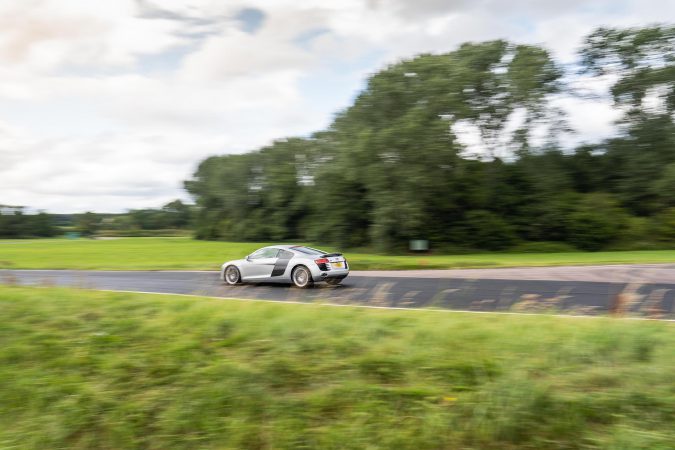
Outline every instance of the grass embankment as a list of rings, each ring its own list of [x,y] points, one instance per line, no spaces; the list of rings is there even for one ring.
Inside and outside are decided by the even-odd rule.
[[[312,305],[290,305],[60,289],[0,287],[0,448],[43,449],[138,449],[315,448],[325,449],[562,448],[670,449],[675,441],[675,384],[675,334],[672,323],[658,322],[460,314],[426,311],[407,312]]]
[[[225,260],[238,259],[269,243],[243,243],[200,241],[184,238],[122,238],[111,240],[79,240],[57,239],[23,240],[0,240],[0,269],[99,269],[122,270],[216,270]],[[646,263],[675,263],[675,250],[656,251],[577,252],[557,253],[489,253],[458,255],[411,255],[397,256],[352,252],[345,253],[354,270],[495,267]]]

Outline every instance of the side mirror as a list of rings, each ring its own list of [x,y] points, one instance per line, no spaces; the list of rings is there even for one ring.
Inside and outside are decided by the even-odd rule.
[[[250,262],[251,260],[251,255],[249,255],[246,257],[246,261]]]

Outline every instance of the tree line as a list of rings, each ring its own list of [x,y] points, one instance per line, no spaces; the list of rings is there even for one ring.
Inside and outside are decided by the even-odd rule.
[[[23,206],[0,205],[0,237],[5,238],[46,237],[54,236],[59,233],[54,225],[53,217],[46,213],[42,212],[35,214],[26,214]]]
[[[27,213],[25,207],[19,206],[0,205],[0,238],[17,238],[50,237],[59,235],[69,232],[88,237],[100,234],[126,236],[151,236],[163,233],[172,234],[180,230],[188,230],[192,227],[193,206],[186,204],[180,200],[174,200],[159,208],[133,209],[121,214],[98,213],[90,212],[75,214],[49,214],[45,212]]]
[[[287,138],[250,153],[209,157],[184,185],[199,205],[194,224],[197,238],[257,241],[299,239],[348,247],[373,246],[383,250],[403,250],[410,239],[429,239],[434,247],[501,250],[518,244],[547,241],[589,250],[622,246],[660,246],[675,239],[675,27],[665,25],[642,28],[597,30],[586,37],[579,51],[579,67],[564,69],[544,47],[497,41],[465,44],[447,54],[426,54],[391,65],[370,77],[366,87],[349,108],[337,114],[330,127],[305,138]],[[552,100],[561,95],[589,96],[571,81],[571,71],[609,83],[612,102],[621,113],[618,136],[564,151],[559,141],[569,130],[564,114]],[[469,125],[480,138],[482,153],[477,155],[460,142],[459,131]],[[543,145],[534,137],[546,133]]]

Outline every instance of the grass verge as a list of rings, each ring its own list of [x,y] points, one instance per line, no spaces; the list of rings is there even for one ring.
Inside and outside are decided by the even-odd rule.
[[[0,240],[0,269],[76,269],[131,270],[217,270],[224,261],[241,258],[267,243],[243,243],[199,241],[188,238],[122,238],[113,240],[61,239],[17,240]],[[459,255],[403,255],[397,256],[352,252],[345,253],[353,270],[423,269],[495,267],[646,263],[675,263],[675,250],[642,251],[539,253],[490,253]]]
[[[440,449],[591,448],[670,449],[675,441],[675,385],[671,382],[675,366],[675,334],[672,323],[551,317],[472,315],[442,312],[373,310],[312,305],[293,305],[48,288],[0,287],[0,448],[139,449],[315,448],[328,449]]]

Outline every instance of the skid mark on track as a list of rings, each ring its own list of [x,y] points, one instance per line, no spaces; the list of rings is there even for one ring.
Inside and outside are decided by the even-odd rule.
[[[398,304],[398,305],[402,306],[407,307],[414,305],[415,303],[414,299],[422,292],[417,290],[415,291],[410,291],[406,292]]]
[[[368,303],[374,306],[391,306],[390,291],[394,283],[390,282],[383,282],[377,284],[375,288],[371,292],[371,301]]]

